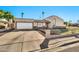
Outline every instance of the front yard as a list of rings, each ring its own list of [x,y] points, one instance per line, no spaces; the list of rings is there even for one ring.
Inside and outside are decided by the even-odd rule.
[[[79,27],[68,27],[65,29],[53,29],[51,30],[51,34],[55,34],[62,35],[75,34],[79,33]]]
[[[75,34],[79,33],[79,27],[68,27],[67,29],[69,30],[60,34],[62,35],[66,35],[71,34]]]

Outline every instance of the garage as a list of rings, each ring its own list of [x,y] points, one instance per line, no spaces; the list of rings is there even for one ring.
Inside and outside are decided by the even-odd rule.
[[[15,28],[20,29],[32,29],[32,23],[17,23],[16,25],[18,26]]]

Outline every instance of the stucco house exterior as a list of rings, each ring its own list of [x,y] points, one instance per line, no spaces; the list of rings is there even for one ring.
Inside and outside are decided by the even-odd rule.
[[[39,20],[27,18],[16,18],[15,21],[15,29],[34,29],[43,28],[47,28],[48,26],[49,21],[45,20]]]
[[[42,28],[51,28],[49,29],[56,27],[62,27],[60,28],[65,27],[66,27],[64,23],[64,20],[61,18],[57,16],[50,16],[42,20],[33,19],[27,18],[15,18],[15,29],[30,29],[39,28],[37,29]]]
[[[8,21],[5,19],[0,19],[0,28],[3,27],[6,29],[8,28]]]
[[[57,28],[61,27],[62,28],[67,26],[64,24],[64,20],[61,18],[57,16],[50,16],[44,19],[48,20],[50,23],[48,25],[49,28],[52,28],[59,27]]]
[[[7,20],[3,18],[4,19],[0,19],[0,27],[4,27],[3,28],[4,29],[12,29],[14,26],[14,24],[12,20],[8,21]],[[1,30],[2,28],[0,28]]]

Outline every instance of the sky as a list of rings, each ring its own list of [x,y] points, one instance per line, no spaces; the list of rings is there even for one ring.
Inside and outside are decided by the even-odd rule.
[[[54,15],[61,17],[64,21],[66,21],[73,20],[71,21],[75,23],[75,21],[76,23],[78,19],[79,21],[79,6],[0,6],[0,9],[3,10],[11,12],[16,18],[21,18],[21,12],[24,12],[24,18],[29,18],[38,19],[42,19],[39,17],[42,17],[42,11],[46,12],[45,13],[44,18]]]

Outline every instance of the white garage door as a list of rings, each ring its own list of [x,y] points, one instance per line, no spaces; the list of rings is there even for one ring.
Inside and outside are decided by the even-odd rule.
[[[32,29],[32,23],[17,23],[17,29]]]

